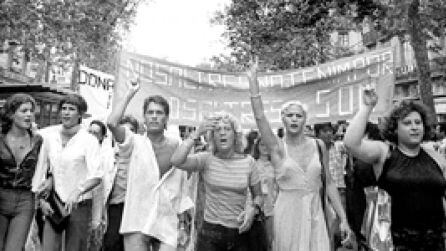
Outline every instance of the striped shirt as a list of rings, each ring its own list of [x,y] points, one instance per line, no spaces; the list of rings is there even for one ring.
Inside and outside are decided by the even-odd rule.
[[[243,158],[237,159],[221,159],[208,152],[194,154],[198,164],[197,169],[201,171],[205,186],[205,199],[204,220],[210,223],[217,224],[230,228],[238,228],[240,225],[236,219],[245,208],[247,197],[247,192],[248,186],[253,186],[259,183],[260,180],[255,160],[249,155]]]

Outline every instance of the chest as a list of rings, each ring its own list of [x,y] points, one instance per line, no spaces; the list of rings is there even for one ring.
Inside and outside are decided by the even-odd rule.
[[[18,139],[8,139],[8,137],[6,137],[2,140],[5,140],[1,143],[4,144],[3,150],[4,154],[1,154],[4,156],[9,159],[14,161],[16,165],[20,165],[26,157],[28,153],[32,151],[32,144],[30,138],[26,137]]]
[[[386,184],[392,188],[407,190],[435,190],[441,192],[446,188],[446,182],[440,169],[436,162],[431,158],[423,153],[421,156],[414,158],[409,158],[399,155],[393,156],[393,158],[386,163],[386,171],[383,176],[383,179]]]
[[[250,183],[250,178],[251,172],[249,163],[242,161],[230,161],[228,162],[219,160],[221,161],[213,161],[209,163],[204,173],[204,179],[209,189],[213,191],[231,191],[237,193],[244,194],[246,191]]]
[[[51,163],[63,166],[68,166],[66,165],[72,166],[85,165],[86,161],[87,150],[85,146],[86,142],[83,142],[74,137],[67,140],[58,139],[56,138],[52,139],[49,148],[49,156]]]
[[[312,160],[315,156],[315,147],[310,144],[302,144],[304,145],[296,146],[286,146],[287,148],[287,153],[289,157],[290,158],[295,162],[305,171]]]
[[[154,152],[156,157],[159,169],[160,174],[160,178],[161,177],[172,168],[172,165],[170,161],[171,157],[173,154],[175,149],[167,145],[163,147],[153,147]]]

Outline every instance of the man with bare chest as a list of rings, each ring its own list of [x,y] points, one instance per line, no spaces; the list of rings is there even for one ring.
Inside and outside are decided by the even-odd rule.
[[[166,99],[156,95],[145,98],[143,108],[143,114],[147,131],[145,135],[138,135],[123,127],[118,123],[130,101],[139,89],[139,83],[128,84],[128,91],[125,97],[113,109],[108,120],[108,125],[119,145],[120,149],[129,159],[127,190],[120,232],[124,237],[124,250],[176,250],[178,233],[178,216],[184,208],[181,205],[183,197],[181,188],[186,176],[185,172],[172,167],[170,159],[179,144],[178,140],[168,137],[164,134],[169,116],[169,105]]]

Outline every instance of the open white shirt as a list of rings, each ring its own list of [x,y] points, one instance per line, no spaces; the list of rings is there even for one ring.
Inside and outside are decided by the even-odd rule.
[[[121,224],[120,233],[125,234],[139,232],[157,238],[162,242],[174,247],[177,247],[178,225],[178,214],[183,212],[194,205],[192,201],[186,196],[185,185],[187,173],[174,167],[164,174],[160,180],[159,170],[155,154],[150,139],[146,136],[135,134],[125,127],[125,140],[120,146],[122,152],[130,155],[130,160],[127,179],[128,178],[123,215]]]
[[[62,201],[66,201],[73,191],[88,180],[96,178],[102,178],[103,172],[100,163],[100,149],[98,140],[84,129],[80,129],[67,143],[65,147],[62,146],[62,141],[60,132],[62,128],[61,124],[45,128],[40,132],[44,140],[41,157],[39,161],[41,165],[49,167],[54,179],[55,190]],[[90,191],[79,198],[79,201],[92,198]]]

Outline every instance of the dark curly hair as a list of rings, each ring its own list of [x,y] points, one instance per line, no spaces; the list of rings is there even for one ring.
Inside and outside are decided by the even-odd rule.
[[[31,96],[27,94],[23,93],[16,93],[8,98],[5,103],[1,112],[1,116],[0,117],[2,133],[5,134],[10,130],[13,122],[11,118],[11,117],[23,103],[31,103],[32,107],[32,111],[34,111],[36,107],[36,103],[34,98]]]
[[[386,119],[384,128],[383,129],[383,138],[393,143],[398,143],[398,137],[396,131],[398,125],[398,121],[400,121],[406,117],[412,112],[416,112],[420,114],[423,123],[424,131],[423,140],[430,140],[430,125],[428,119],[429,109],[424,105],[418,102],[405,100],[400,102],[397,106],[394,107],[390,114]]]

